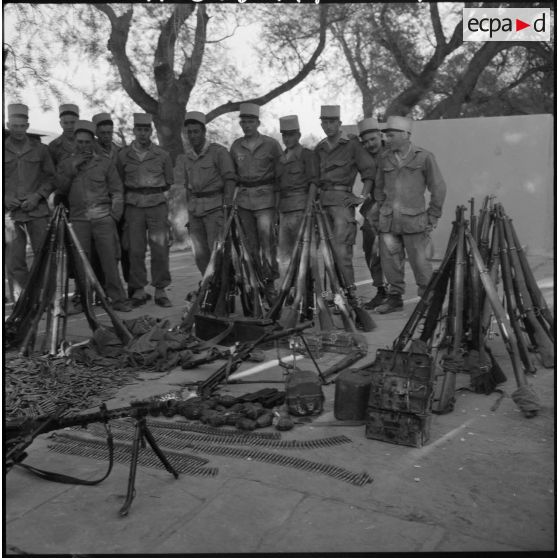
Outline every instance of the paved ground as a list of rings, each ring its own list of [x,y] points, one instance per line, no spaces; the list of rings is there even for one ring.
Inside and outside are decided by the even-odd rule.
[[[164,470],[139,467],[136,485],[137,491],[129,516],[121,519],[117,513],[126,490],[129,466],[116,464],[109,478],[96,487],[69,486],[40,480],[16,468],[5,479],[5,546],[8,552],[63,554],[109,554],[325,552],[504,551],[550,551],[555,549],[555,371],[541,368],[530,380],[543,405],[538,417],[526,420],[509,397],[504,397],[496,410],[492,410],[499,394],[484,396],[461,390],[453,414],[433,417],[430,443],[420,449],[394,445],[364,438],[364,427],[319,426],[333,419],[334,385],[325,386],[326,401],[324,413],[310,424],[298,425],[282,438],[304,440],[346,434],[352,443],[313,450],[269,450],[369,473],[374,483],[359,487],[323,475],[246,459],[204,455],[219,472],[213,479],[182,475],[177,481]],[[143,374],[137,384],[120,391],[108,408],[122,406],[134,398],[166,393],[190,381],[207,377],[215,367],[209,365],[194,371],[174,370],[166,374]],[[194,287],[198,279],[191,253],[179,252],[172,255],[173,287],[169,294],[175,306],[166,310],[150,304],[134,311],[131,317],[147,313],[178,322],[185,294]],[[52,440],[44,435],[31,446],[27,463],[86,478],[99,477],[106,464],[86,458],[63,455],[47,450]],[[414,305],[415,292],[409,292],[404,310],[387,316],[374,316],[379,328],[368,335],[370,362],[377,348],[389,346],[404,324]],[[553,301],[554,262],[541,258],[531,258],[532,267],[549,303]],[[509,380],[503,386],[508,396],[516,387],[502,343],[495,343],[495,350]],[[367,298],[373,294],[362,258],[355,261],[360,293]],[[90,337],[83,316],[73,316],[69,330],[76,341]],[[244,393],[274,384],[230,385],[221,392]],[[257,376],[258,381],[281,380],[282,370],[273,367]],[[325,367],[340,357],[327,353],[319,362]],[[468,385],[468,376],[458,376],[458,387]]]

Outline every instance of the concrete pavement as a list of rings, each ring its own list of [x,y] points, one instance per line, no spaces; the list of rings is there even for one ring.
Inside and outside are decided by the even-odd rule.
[[[451,551],[552,551],[555,547],[555,372],[539,366],[537,374],[529,380],[541,400],[542,410],[537,417],[526,420],[509,397],[504,397],[496,410],[492,409],[500,394],[482,395],[460,390],[454,412],[433,418],[430,443],[419,449],[365,439],[363,427],[319,426],[333,419],[334,385],[324,386],[326,401],[323,415],[282,435],[283,439],[307,440],[345,434],[352,443],[310,450],[268,450],[371,474],[374,483],[358,487],[324,475],[253,460],[202,454],[220,473],[212,479],[183,475],[177,480],[164,470],[138,467],[135,500],[127,518],[117,516],[127,485],[128,465],[116,464],[109,478],[94,488],[44,482],[15,467],[5,478],[5,551],[44,554],[148,554],[313,552],[317,553]],[[119,407],[133,399],[174,391],[188,382],[207,377],[217,365],[207,365],[191,371],[176,369],[164,374],[143,373],[136,384],[121,390],[108,407]],[[169,293],[174,306],[168,310],[148,303],[124,318],[149,314],[179,322],[185,294],[196,286],[199,277],[190,252],[174,252],[171,259],[173,285]],[[43,435],[30,446],[28,464],[85,478],[99,478],[107,463],[47,450],[53,439]],[[373,360],[376,349],[390,345],[411,313],[415,291],[410,287],[404,310],[385,316],[373,315],[379,327],[367,335],[370,353],[358,365]],[[282,380],[282,369],[272,368],[253,378],[261,383],[223,386],[221,393],[238,394],[280,384],[262,383]],[[531,264],[550,304],[553,299],[553,262],[543,258],[532,258]],[[508,395],[516,388],[504,345],[496,342],[493,347],[509,380],[501,386]],[[90,337],[83,316],[72,316],[69,329],[75,342]],[[354,259],[358,282],[369,280],[362,258]],[[342,357],[328,352],[318,362],[325,367]],[[368,282],[360,284],[358,293],[367,298],[374,294]],[[459,374],[458,387],[468,386],[469,376]],[[275,351],[266,351],[269,359],[276,358]],[[414,284],[409,272],[407,285]]]

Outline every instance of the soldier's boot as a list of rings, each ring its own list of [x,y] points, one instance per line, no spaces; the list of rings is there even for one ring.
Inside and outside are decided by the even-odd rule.
[[[389,294],[385,302],[376,308],[377,312],[381,314],[385,314],[400,310],[403,308],[403,302],[401,294],[397,293],[398,294]]]
[[[378,286],[376,295],[368,302],[363,306],[367,310],[372,310],[378,307],[386,302],[388,297],[386,289],[384,286]]]

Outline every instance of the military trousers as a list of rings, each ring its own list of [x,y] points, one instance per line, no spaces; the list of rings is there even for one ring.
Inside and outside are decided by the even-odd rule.
[[[332,227],[332,240],[340,257],[347,286],[354,286],[353,252],[353,248],[356,238],[357,226],[354,206],[348,207],[331,205],[323,208]]]
[[[222,208],[218,208],[202,216],[189,216],[189,233],[195,260],[197,266],[203,276],[209,263],[214,244],[223,228],[224,224],[224,216]]]
[[[237,211],[240,222],[241,221],[248,245],[247,247],[249,252],[259,264],[262,270],[264,279],[268,282],[272,282],[279,277],[276,255],[275,220],[276,213],[274,208],[270,208],[255,210],[250,210],[239,207]]]
[[[27,263],[27,238],[29,238],[34,257],[39,253],[46,235],[49,221],[47,217],[36,218],[28,221],[12,221],[9,217],[5,217],[5,239],[6,259],[8,275],[12,279],[14,292],[18,296],[21,291],[26,287],[29,275],[29,269]]]
[[[293,253],[296,248],[295,244],[298,233],[304,217],[304,210],[294,210],[296,211],[282,212],[280,215],[278,244],[278,266],[281,280],[285,277],[287,269],[292,258]]]
[[[374,231],[370,223],[365,219],[361,228],[362,234],[362,247],[366,263],[371,275],[373,286],[377,288],[384,285],[384,281],[379,250],[373,249],[378,235]]]
[[[405,270],[405,251],[413,272],[418,289],[418,296],[422,295],[432,275],[432,264],[427,258],[427,248],[429,244],[429,237],[427,233],[421,231],[420,233],[408,234],[380,233],[380,252],[382,269],[389,287],[390,294],[403,294],[405,290],[404,274]]]
[[[73,228],[87,258],[91,261],[93,246],[93,242],[98,255],[100,266],[103,272],[104,280],[103,286],[107,296],[111,298],[113,302],[120,301],[126,298],[125,292],[120,277],[118,269],[118,263],[120,247],[117,230],[117,225],[114,219],[110,215],[102,218],[93,220],[78,220],[72,221]],[[81,267],[78,264],[78,271]],[[83,280],[85,276],[80,277]]]
[[[162,289],[168,286],[171,281],[169,266],[169,253],[168,207],[166,202],[150,207],[139,207],[131,205],[126,205],[125,214],[129,260],[129,276],[128,287],[132,292],[146,286],[148,282],[145,262],[147,246],[149,244],[151,260],[150,270],[151,274],[151,284],[157,289]]]

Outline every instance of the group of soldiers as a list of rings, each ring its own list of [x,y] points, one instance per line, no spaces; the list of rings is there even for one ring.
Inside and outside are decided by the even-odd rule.
[[[412,120],[392,115],[383,126],[374,118],[366,118],[357,124],[359,137],[343,132],[339,105],[321,106],[321,125],[326,137],[312,150],[300,145],[301,131],[296,114],[279,118],[279,128],[285,149],[274,139],[259,132],[261,107],[252,103],[241,103],[238,118],[243,133],[229,149],[206,138],[206,115],[198,111],[186,112],[184,126],[189,143],[174,165],[183,172],[189,221],[188,228],[197,267],[202,275],[206,272],[214,243],[222,232],[226,213],[234,207],[243,226],[249,252],[259,264],[268,296],[272,299],[289,263],[312,184],[329,219],[349,289],[354,291],[353,249],[357,233],[356,207],[363,216],[363,248],[377,293],[364,307],[385,314],[403,307],[405,253],[408,258],[421,296],[433,271],[427,256],[428,237],[441,215],[446,188],[433,154],[411,143]],[[27,134],[29,110],[24,104],[8,105],[8,132],[4,150],[5,181],[4,208],[10,233],[6,235],[7,266],[16,283],[23,289],[27,281],[26,244],[28,235],[34,254],[40,249],[49,218],[49,197],[55,195],[54,203],[65,203],[80,243],[102,279],[102,283],[115,310],[126,312],[152,298],[145,290],[148,281],[145,260],[148,242],[151,255],[151,280],[154,302],[163,307],[171,306],[165,290],[171,282],[169,252],[168,191],[175,179],[170,154],[152,142],[152,115],[141,113],[133,114],[133,142],[119,149],[113,141],[114,125],[109,113],[96,114],[91,121],[79,120],[79,108],[73,104],[60,105],[61,136],[45,146]],[[362,190],[357,196],[352,190],[358,172],[362,181]],[[128,289],[125,293],[118,268],[119,260]],[[428,206],[425,198],[426,190],[430,193]]]

